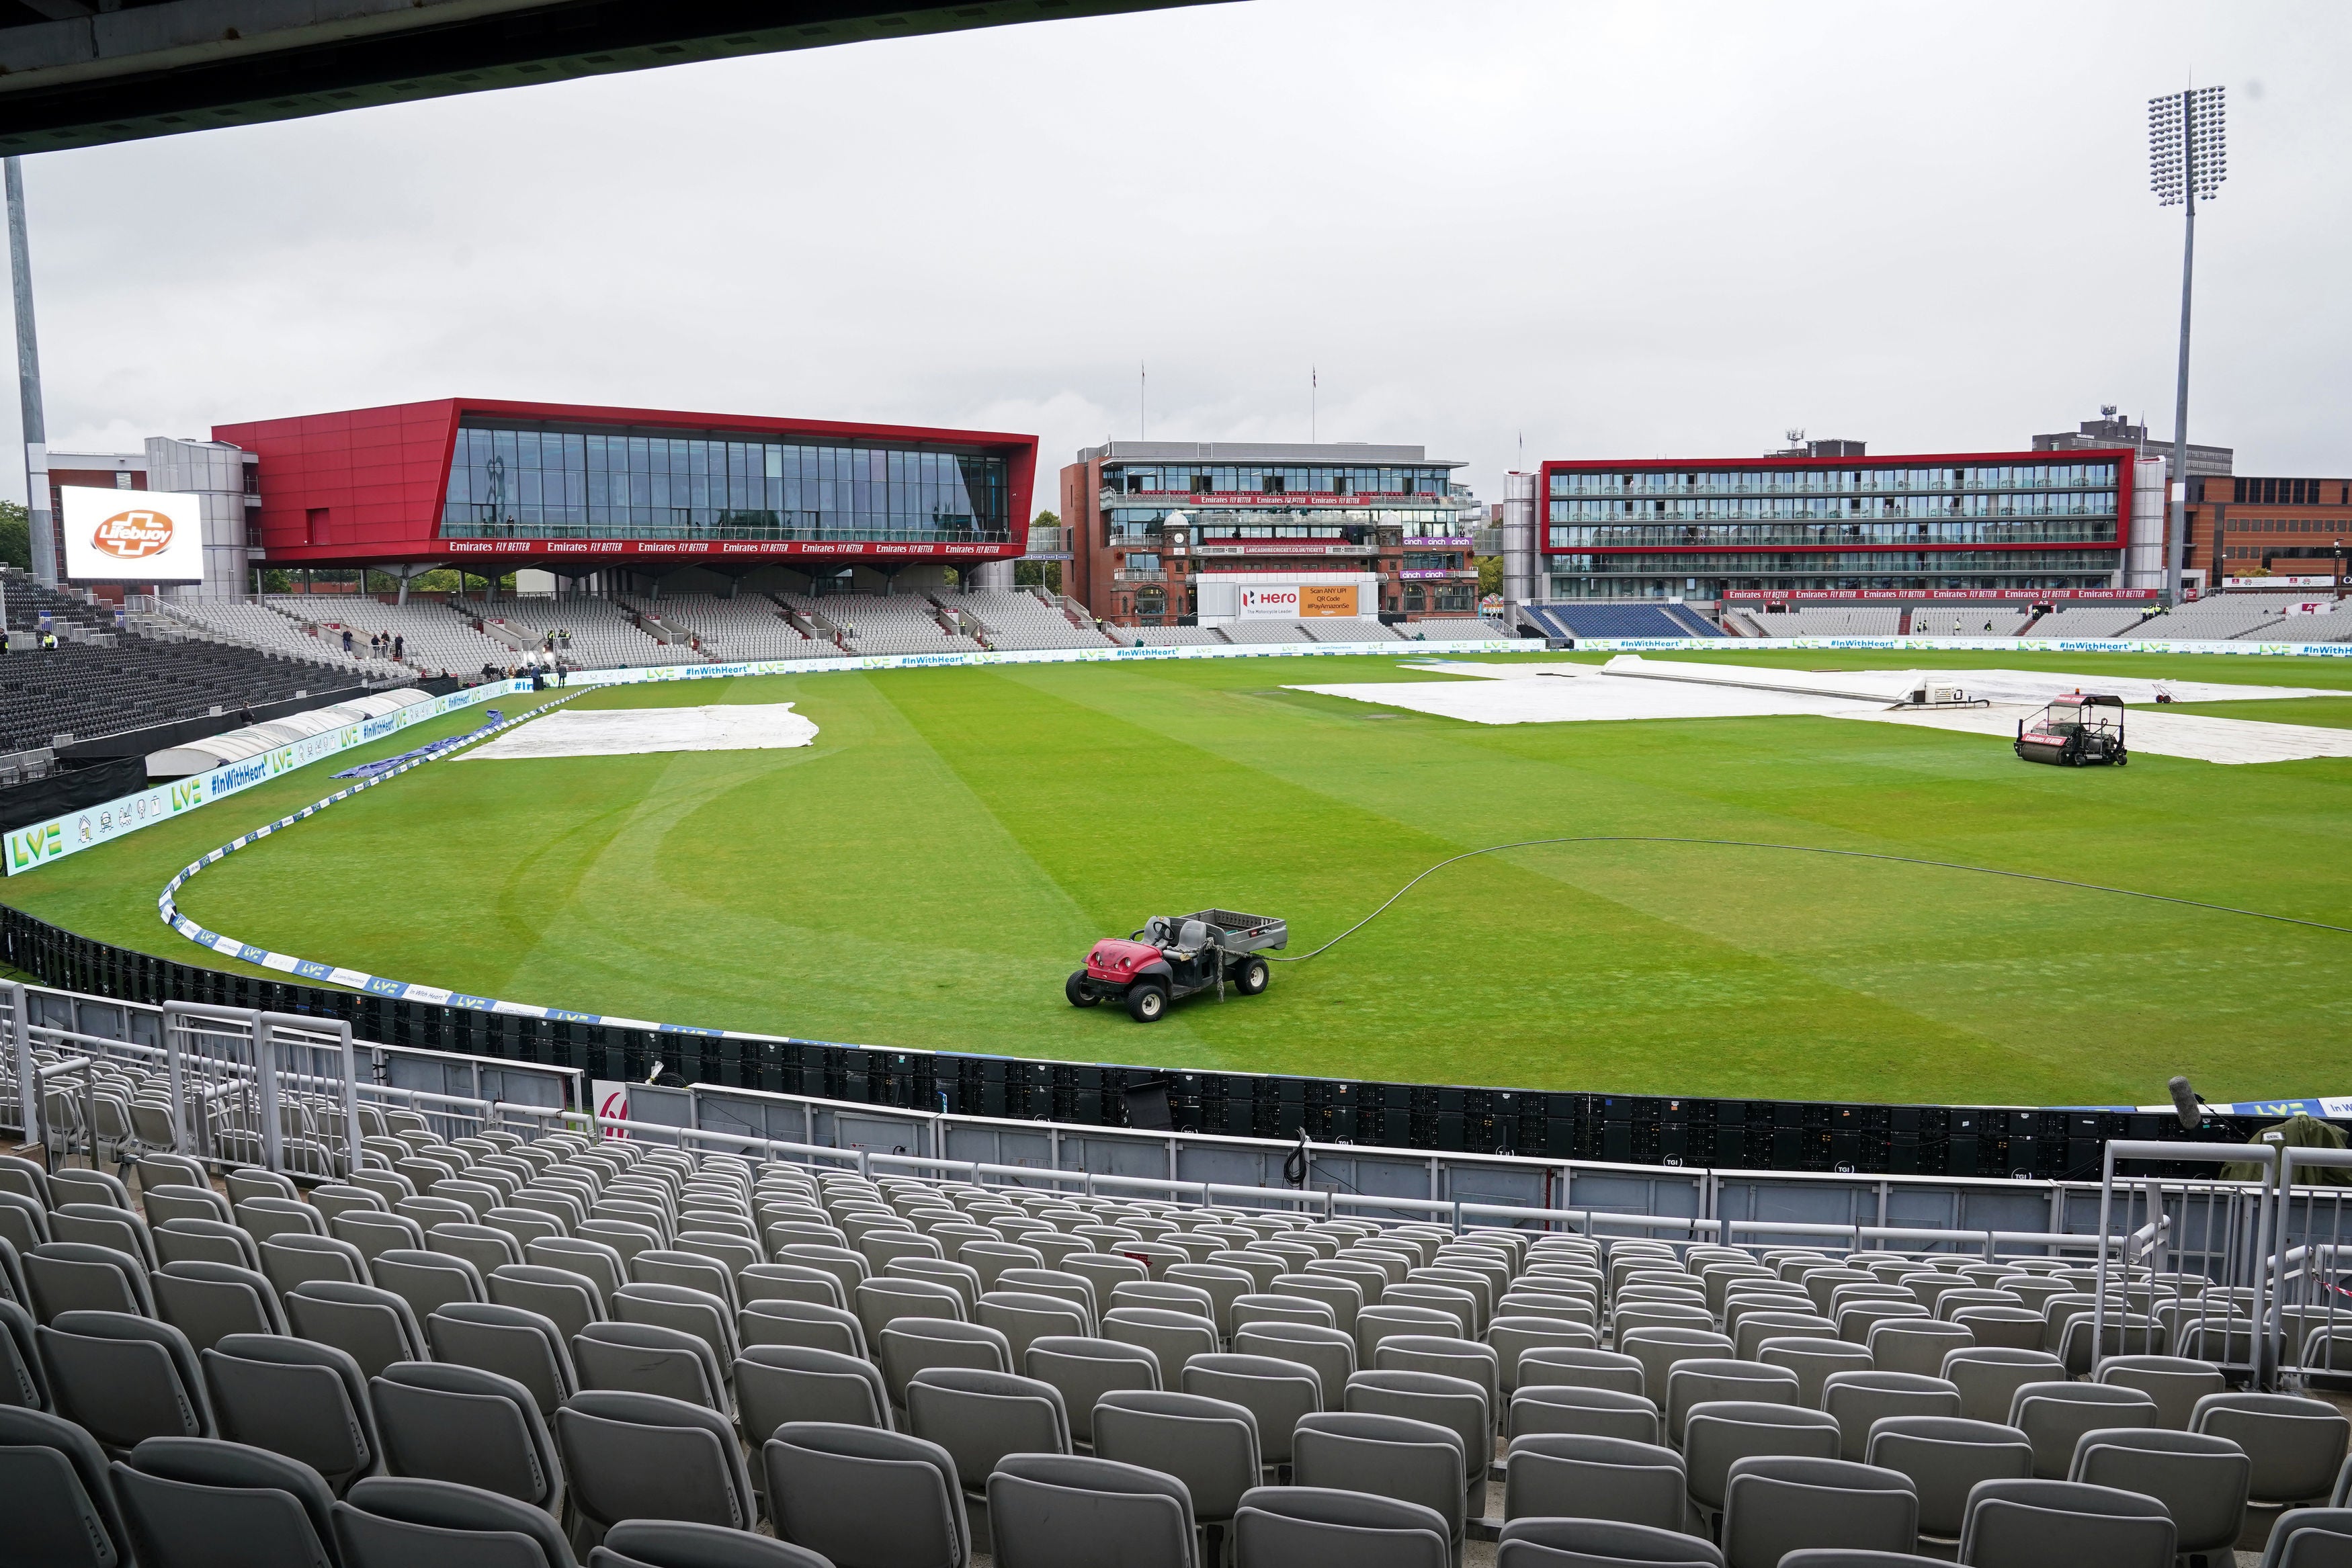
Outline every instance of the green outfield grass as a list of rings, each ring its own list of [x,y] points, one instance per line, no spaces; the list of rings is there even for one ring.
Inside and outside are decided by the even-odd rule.
[[[999,666],[623,687],[575,698],[589,706],[794,701],[823,730],[808,750],[433,764],[209,868],[180,895],[192,918],[263,946],[523,1002],[829,1040],[1164,1065],[1647,1093],[2044,1103],[2158,1101],[2177,1071],[2213,1099],[2352,1092],[2352,936],[2005,879],[1875,862],[1697,846],[1606,844],[1515,851],[1450,867],[1330,956],[1278,968],[1264,998],[1183,1002],[1159,1026],[1065,1005],[1060,984],[1096,937],[1211,904],[1286,915],[1300,952],[1343,928],[1434,861],[1496,841],[1574,833],[1706,836],[1855,849],[2050,873],[2352,925],[2352,763],[2336,759],[2230,768],[2141,754],[2127,769],[2066,770],[2020,764],[1999,741],[1916,727],[1791,717],[1484,727],[1284,689],[1287,684],[1421,678],[1387,657]],[[224,962],[173,936],[153,914],[159,885],[195,854],[331,789],[327,765],[6,883],[0,897],[74,929],[189,962]],[[2352,724],[2352,665],[2312,661],[2120,655],[1850,654],[1799,650],[1741,656],[1804,667],[2033,667],[2344,689],[2347,695],[2210,709],[2300,723]]]

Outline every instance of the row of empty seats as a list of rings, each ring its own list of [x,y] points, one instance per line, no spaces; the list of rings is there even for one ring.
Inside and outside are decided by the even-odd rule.
[[[971,616],[986,629],[986,643],[993,649],[1099,648],[1115,645],[1110,638],[1088,625],[1079,626],[1057,605],[1030,591],[978,591],[941,595],[940,603]]]
[[[2220,1364],[2252,1359],[2246,1297],[2198,1276],[2110,1267],[2107,1321],[2093,1325],[2095,1271],[2059,1259],[1975,1260],[1709,1246],[1349,1220],[832,1171],[567,1135],[439,1138],[417,1114],[378,1112],[362,1133],[362,1167],[304,1191],[279,1174],[232,1168],[217,1191],[201,1165],[161,1150],[132,1154],[138,1181],[0,1157],[0,1517],[76,1522],[94,1541],[119,1517],[146,1564],[226,1561],[179,1552],[174,1521],[275,1514],[236,1541],[243,1563],[390,1563],[371,1551],[424,1530],[528,1537],[500,1568],[631,1552],[646,1521],[688,1524],[678,1562],[830,1562],[841,1568],[961,1568],[983,1550],[1013,1567],[1323,1563],[1455,1568],[1474,1535],[1517,1567],[1664,1562],[1771,1568],[1810,1550],[1937,1551],[1971,1563],[2166,1563],[2230,1549],[2252,1508],[2284,1508],[2271,1545],[2345,1534],[2347,1419],[2321,1400],[2231,1392]],[[2333,1309],[2300,1338],[2305,1364],[2334,1365]],[[722,1554],[761,1531],[812,1558]],[[13,1469],[20,1447],[57,1457]]]
[[[830,643],[819,643],[793,626],[779,604],[763,594],[745,592],[730,599],[712,594],[672,594],[636,601],[637,607],[673,625],[687,628],[699,639],[701,655],[720,663],[819,657],[836,652]]]
[[[556,655],[577,667],[611,668],[659,665],[698,662],[698,656],[686,646],[663,643],[636,625],[635,613],[623,604],[597,598],[530,595],[489,601],[472,599],[453,601],[468,616],[503,623],[535,647],[551,635],[557,639]],[[510,652],[504,662],[510,663],[518,656]]]
[[[1798,608],[1777,612],[1748,612],[1745,619],[1764,635],[1782,637],[1814,636],[1883,636],[1895,634],[1900,628],[1903,612],[1899,607],[1869,606],[1853,608]]]
[[[339,646],[341,631],[350,629],[362,650],[372,634],[400,638],[402,663],[418,670],[463,675],[488,664],[502,669],[516,663],[520,654],[511,644],[475,630],[468,617],[440,601],[421,599],[404,606],[365,596],[278,595],[263,601],[268,610],[298,623],[297,635],[307,635],[307,626],[315,625]]]
[[[827,594],[817,598],[786,593],[776,596],[789,608],[817,617],[841,631],[854,653],[891,654],[982,651],[980,643],[969,636],[950,632],[941,624],[940,609],[922,594]]]

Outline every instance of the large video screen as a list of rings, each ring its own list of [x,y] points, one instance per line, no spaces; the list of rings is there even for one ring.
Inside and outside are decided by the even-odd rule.
[[[190,583],[203,580],[201,497],[195,495],[90,487],[60,487],[67,579],[79,582],[131,583]]]

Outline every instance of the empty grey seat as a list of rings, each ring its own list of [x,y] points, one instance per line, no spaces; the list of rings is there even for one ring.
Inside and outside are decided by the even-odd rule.
[[[1347,1380],[1358,1368],[1353,1334],[1349,1332],[1300,1323],[1261,1322],[1237,1329],[1233,1338],[1232,1352],[1294,1362],[1313,1368],[1318,1379],[1326,1409],[1337,1405]]]
[[[562,1533],[544,1512],[492,1491],[447,1480],[370,1476],[356,1482],[333,1512],[333,1529],[343,1568],[412,1568],[422,1563],[445,1568],[573,1568],[574,1558]]]
[[[1433,1511],[1411,1502],[1329,1489],[1264,1486],[1244,1495],[1233,1526],[1235,1568],[1447,1568],[1451,1553],[1444,1519]]]
[[[651,1394],[693,1403],[718,1412],[728,1408],[727,1381],[706,1341],[685,1331],[650,1323],[606,1322],[591,1324],[573,1339],[571,1349],[581,1388]]]
[[[1737,1460],[1729,1469],[1723,1511],[1721,1542],[1728,1568],[1776,1568],[1787,1553],[1803,1547],[1843,1547],[1907,1553],[1917,1542],[1918,1500],[1909,1478],[1894,1471],[1833,1458],[1759,1456]]]
[[[759,1344],[800,1344],[863,1357],[869,1354],[862,1325],[855,1314],[841,1307],[788,1298],[749,1298],[738,1314],[739,1347]]]
[[[794,1263],[758,1263],[741,1270],[736,1279],[740,1304],[746,1307],[758,1300],[791,1300],[844,1309],[847,1302],[837,1278],[824,1270]]]
[[[2096,1429],[2157,1425],[2155,1401],[2136,1390],[2066,1381],[2050,1381],[2021,1385],[2014,1395],[2009,1424],[2024,1432],[2034,1448],[2034,1477],[2063,1481],[2071,1470],[2074,1449],[2084,1433]]]
[[[1513,1437],[1506,1456],[1505,1517],[1575,1517],[1616,1521],[1670,1530],[1682,1530],[1685,1517],[1686,1475],[1682,1457],[1670,1448],[1606,1437],[1548,1433]]]
[[[1067,1416],[1059,1391],[1047,1383],[1006,1373],[963,1367],[935,1366],[918,1372],[906,1386],[908,1428],[912,1434],[936,1443],[951,1454],[967,1486],[976,1488],[1008,1453],[1068,1454],[1072,1449]]]
[[[1669,1369],[1662,1408],[1669,1441],[1680,1443],[1683,1419],[1695,1405],[1718,1401],[1795,1404],[1799,1403],[1799,1381],[1795,1373],[1786,1368],[1735,1359],[1701,1359],[1681,1361]]]
[[[751,1441],[762,1441],[782,1425],[796,1421],[885,1427],[889,1425],[887,1395],[879,1373],[868,1361],[839,1353],[800,1346],[747,1346],[737,1359],[733,1378],[743,1429]]]
[[[1294,1470],[1298,1485],[1361,1491],[1418,1503],[1435,1511],[1445,1520],[1449,1543],[1458,1555],[1465,1517],[1468,1459],[1460,1433],[1450,1427],[1391,1415],[1328,1411],[1302,1418],[1294,1434]]]
[[[1511,1437],[1537,1434],[1560,1434],[1606,1437],[1644,1444],[1656,1444],[1665,1440],[1662,1419],[1654,1404],[1642,1395],[1572,1385],[1524,1385],[1512,1396],[1507,1414],[1507,1435]]]
[[[145,1268],[138,1260],[110,1248],[79,1242],[51,1241],[36,1246],[20,1255],[34,1315],[42,1323],[53,1322],[62,1313],[79,1311],[123,1312],[152,1317],[154,1310]]]
[[[230,1333],[286,1333],[289,1326],[278,1293],[266,1277],[251,1270],[217,1262],[187,1261],[167,1264],[149,1277],[159,1319],[180,1329],[200,1354]]]
[[[156,1262],[153,1246],[146,1223],[139,1215],[111,1204],[69,1202],[61,1205],[48,1216],[52,1237],[58,1241],[76,1241],[110,1248],[132,1258],[143,1267],[152,1269]]]
[[[1181,1376],[1181,1391],[1240,1406],[1250,1411],[1255,1422],[1263,1462],[1268,1466],[1286,1466],[1291,1462],[1293,1432],[1299,1418],[1325,1408],[1320,1380],[1310,1366],[1261,1356],[1223,1354],[1192,1357]]]
[[[884,1324],[878,1343],[879,1360],[887,1386],[896,1405],[905,1405],[908,1383],[918,1373],[929,1368],[966,1368],[1009,1375],[1012,1366],[1009,1343],[1000,1330],[951,1319],[899,1318]]]
[[[684,1520],[749,1530],[756,1518],[755,1500],[732,1422],[714,1410],[683,1401],[635,1392],[588,1390],[573,1395],[555,1414],[555,1434],[572,1498],[583,1516],[602,1529],[625,1519]]]
[[[394,1363],[425,1359],[429,1346],[405,1297],[374,1286],[313,1281],[297,1288],[285,1298],[284,1305],[289,1323],[296,1335],[336,1346],[351,1354],[364,1375],[373,1376]]]
[[[1170,1391],[1118,1391],[1106,1394],[1094,1412],[1094,1449],[1097,1457],[1161,1472],[1181,1482],[1189,1495],[1196,1523],[1217,1530],[1212,1544],[1221,1540],[1222,1527],[1234,1518],[1243,1496],[1259,1484],[1263,1464],[1255,1418],[1246,1407],[1198,1395]]]
[[[1342,1396],[1345,1410],[1394,1416],[1448,1427],[1459,1436],[1465,1461],[1465,1508],[1470,1517],[1481,1516],[1494,1447],[1493,1411],[1486,1389],[1465,1378],[1421,1372],[1377,1371],[1358,1373],[1349,1379]]]
[[[743,1532],[682,1521],[628,1521],[614,1526],[591,1557],[591,1568],[836,1568],[826,1558],[806,1548]]]
[[[287,1233],[325,1235],[324,1217],[317,1210],[290,1195],[266,1195],[238,1197],[235,1185],[239,1177],[248,1177],[255,1173],[234,1172],[230,1174],[232,1205],[236,1223],[258,1241]]]
[[[474,1367],[412,1361],[390,1365],[368,1385],[385,1470],[395,1476],[459,1482],[494,1491],[552,1514],[558,1511],[562,1491],[562,1474],[552,1437],[529,1390],[511,1379]]]
[[[1697,1537],[1637,1524],[1598,1520],[1562,1518],[1528,1518],[1507,1522],[1497,1534],[1496,1568],[1723,1568],[1724,1555],[1710,1542]]]
[[[2209,1363],[2166,1355],[2125,1355],[2106,1358],[2095,1376],[2098,1383],[2138,1390],[2156,1401],[2158,1424],[2174,1430],[2189,1430],[2197,1401],[2206,1395],[2227,1392],[2227,1382],[2220,1369]],[[2058,1364],[2053,1356],[2050,1364]]]
[[[549,1414],[582,1385],[565,1340],[555,1323],[541,1314],[515,1307],[485,1302],[452,1302],[436,1311],[425,1322],[425,1333],[436,1360],[479,1367],[512,1378],[532,1391],[543,1414]]]
[[[2260,1568],[2341,1568],[2352,1560],[2352,1509],[2335,1507],[2286,1510],[2274,1521],[2260,1562]]]
[[[604,1242],[577,1236],[536,1239],[524,1242],[525,1261],[531,1265],[552,1268],[574,1273],[590,1280],[597,1290],[600,1305],[609,1312],[609,1300],[627,1280],[626,1264],[618,1250]]]
[[[369,1265],[372,1282],[404,1297],[420,1323],[444,1304],[482,1302],[488,1297],[478,1270],[467,1260],[430,1250],[392,1249],[377,1254]]]
[[[2177,1531],[2163,1504],[2155,1499],[2105,1488],[2043,1479],[1981,1481],[1972,1492],[1961,1539],[1959,1562],[1979,1568],[2172,1568]]]
[[[793,1423],[781,1427],[763,1447],[761,1458],[770,1511],[778,1538],[821,1553],[838,1568],[965,1568],[971,1552],[959,1473],[951,1456],[937,1444],[904,1433],[836,1424]]]
[[[615,1322],[654,1324],[693,1333],[708,1343],[723,1375],[730,1372],[739,1347],[734,1332],[734,1310],[731,1301],[693,1287],[650,1281],[632,1281],[616,1292],[611,1304],[611,1316]]]
[[[130,1562],[131,1545],[118,1511],[104,1453],[88,1432],[63,1417],[41,1410],[0,1406],[0,1521],[5,1521],[5,1541],[11,1561],[49,1568],[121,1568]]]
[[[0,1408],[17,1407],[48,1410],[51,1401],[39,1354],[37,1325],[27,1309],[13,1300],[0,1301]]]
[[[224,1220],[194,1218],[164,1219],[151,1228],[151,1237],[156,1247],[159,1265],[184,1260],[217,1261],[259,1270],[259,1255],[253,1239],[237,1226]]]
[[[1902,1372],[1858,1370],[1831,1374],[1823,1382],[1821,1407],[1836,1418],[1843,1433],[1843,1457],[1855,1463],[1863,1460],[1874,1422],[1893,1416],[1959,1416],[1961,1398],[1956,1386],[1939,1378]]]
[[[1647,1379],[1643,1362],[1635,1357],[1617,1352],[1559,1346],[1539,1346],[1522,1351],[1517,1386],[1566,1385],[1593,1387],[1637,1395],[1647,1395]]]
[[[249,1446],[206,1438],[157,1437],[144,1440],[112,1469],[114,1486],[141,1568],[320,1568],[336,1561],[331,1549],[333,1495],[320,1478],[299,1461]]]
[[[280,1295],[311,1280],[370,1283],[368,1261],[354,1245],[328,1236],[289,1232],[261,1239],[257,1245],[262,1270]]]
[[[2064,1379],[2063,1364],[2054,1355],[2039,1350],[1982,1345],[1954,1350],[1946,1354],[1941,1375],[1959,1391],[1961,1418],[1998,1424],[2007,1423],[2017,1388],[2028,1383]],[[2184,1409],[2179,1426],[2185,1429],[2187,1413]]]
[[[150,1437],[211,1437],[215,1428],[194,1351],[178,1329],[148,1318],[115,1312],[73,1311],[37,1331],[40,1354],[56,1413],[78,1423],[112,1450],[129,1449]]]
[[[380,1451],[364,1380],[355,1361],[346,1352],[310,1341],[278,1334],[244,1333],[228,1335],[200,1357],[220,1437],[303,1461],[339,1493],[377,1464]]]
[[[1686,1416],[1683,1448],[1691,1500],[1705,1510],[1720,1511],[1732,1468],[1739,1461],[1755,1456],[1833,1459],[1840,1456],[1841,1436],[1837,1418],[1824,1412],[1787,1406],[1742,1402],[1717,1402],[1696,1406]]]
[[[2158,1497],[2164,1501],[2177,1530],[2176,1552],[2182,1556],[2201,1556],[2229,1551],[2243,1528],[2253,1464],[2241,1445],[2224,1437],[2164,1429],[2128,1429],[2087,1431],[2079,1440],[2067,1480]]]
[[[1101,1396],[1115,1389],[1156,1389],[1162,1386],[1157,1357],[1147,1348],[1121,1342],[1077,1336],[1045,1336],[1031,1342],[1021,1369],[1028,1376],[1050,1385],[1061,1393],[1074,1443],[1091,1443],[1091,1413]]]
[[[591,1322],[604,1321],[607,1314],[594,1281],[583,1274],[539,1265],[518,1263],[496,1267],[484,1281],[491,1304],[518,1307],[537,1313],[555,1323],[559,1335],[567,1341]]]
[[[1105,1542],[1118,1542],[1117,1559],[1122,1568],[1201,1568],[1192,1502],[1181,1483],[1155,1470],[1096,1458],[1023,1451],[1009,1455],[987,1479],[986,1492],[994,1561],[1004,1568],[1058,1568],[1103,1560]]]
[[[2252,1463],[2251,1499],[2259,1505],[2290,1505],[2326,1499],[2338,1469],[2345,1462],[2352,1421],[2324,1401],[2298,1396],[2253,1393],[2222,1393],[2200,1397],[2191,1414],[2190,1431],[2229,1438],[2245,1450]]]
[[[2007,1426],[1955,1417],[1900,1416],[1880,1418],[1873,1427],[1866,1452],[1868,1464],[1903,1474],[1911,1479],[1919,1501],[1919,1530],[1929,1536],[1956,1541],[1961,1531],[1969,1491],[1980,1480],[2029,1479],[2033,1462],[2032,1446],[2023,1432]]]

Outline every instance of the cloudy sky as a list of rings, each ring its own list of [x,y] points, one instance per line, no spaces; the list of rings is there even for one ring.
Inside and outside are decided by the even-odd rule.
[[[2231,182],[2200,226],[2192,435],[2236,446],[2240,473],[2352,473],[2345,395],[2352,377],[2352,7],[2339,4],[1591,4],[1562,0],[1248,0],[1244,3],[689,66],[30,159],[26,173],[51,445],[115,450],[226,422],[457,394],[971,426],[1038,434],[1049,469],[1082,444],[1139,433],[1139,364],[1149,366],[1148,434],[1162,439],[1304,440],[1317,372],[1321,438],[1425,444],[1491,497],[1523,458],[1760,454],[1793,425],[1898,453],[2011,448],[2116,402],[2170,433],[2181,223],[2147,193],[2145,99],[2189,79],[2230,88]],[[22,469],[0,464],[0,493],[22,497]]]

